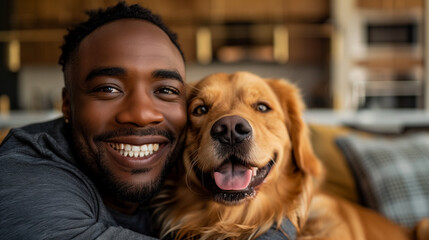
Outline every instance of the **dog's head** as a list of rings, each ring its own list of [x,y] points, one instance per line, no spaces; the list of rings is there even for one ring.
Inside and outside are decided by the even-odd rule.
[[[265,191],[266,185],[270,186],[271,190],[278,188],[279,179],[288,174],[299,172],[306,175],[319,176],[322,170],[319,161],[314,155],[308,139],[306,126],[303,121],[301,113],[304,106],[300,97],[298,89],[293,85],[284,80],[264,79],[244,71],[232,74],[217,74],[211,75],[196,84],[190,92],[188,107],[189,120],[184,161],[189,180],[211,193],[214,200],[226,204],[237,204],[252,198]]]

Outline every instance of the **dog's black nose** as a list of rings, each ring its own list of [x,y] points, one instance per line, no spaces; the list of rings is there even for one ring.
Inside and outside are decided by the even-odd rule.
[[[240,143],[244,140],[252,135],[252,129],[248,121],[242,117],[236,116],[228,116],[220,119],[215,122],[211,129],[211,136],[222,143],[231,145],[235,144]]]

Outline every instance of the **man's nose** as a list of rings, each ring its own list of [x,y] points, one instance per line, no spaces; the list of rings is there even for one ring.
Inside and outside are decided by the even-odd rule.
[[[136,126],[141,126],[154,125],[159,123],[164,120],[164,116],[160,110],[162,110],[156,107],[154,96],[152,96],[148,93],[144,91],[134,91],[134,92],[126,96],[124,101],[116,117],[117,122],[124,124],[130,124]]]

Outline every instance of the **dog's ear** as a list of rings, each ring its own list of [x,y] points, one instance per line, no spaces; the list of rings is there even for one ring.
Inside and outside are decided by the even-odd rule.
[[[299,168],[315,177],[322,177],[323,173],[323,167],[319,160],[315,155],[310,141],[308,128],[303,119],[302,113],[305,107],[298,88],[294,85],[282,79],[265,79],[277,96],[281,104],[283,110],[286,116],[286,126],[291,137],[293,153],[297,164]]]

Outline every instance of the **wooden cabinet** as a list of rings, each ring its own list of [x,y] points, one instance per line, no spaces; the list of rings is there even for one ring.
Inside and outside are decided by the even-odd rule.
[[[359,8],[368,9],[389,10],[401,10],[417,8],[422,8],[424,5],[424,0],[358,0],[357,3],[357,7]]]
[[[267,0],[263,1],[259,0],[217,0],[201,1],[194,1],[196,11],[194,11],[200,21],[210,21],[218,23],[224,21],[271,22],[275,21],[279,22],[283,21],[304,22],[322,21],[329,17],[330,11],[330,0]]]
[[[238,23],[243,23],[253,25],[304,24],[313,28],[317,24],[323,25],[330,18],[330,0],[267,0],[263,1],[257,0],[183,0],[179,1],[173,0],[128,0],[129,4],[139,3],[149,8],[155,13],[161,15],[165,23],[174,31],[178,33],[180,44],[188,61],[194,61],[196,57],[196,34],[199,27],[210,25],[224,25]],[[48,63],[56,64],[59,53],[59,48],[62,43],[62,36],[65,32],[58,31],[86,19],[85,10],[98,8],[115,4],[117,0],[95,0],[91,1],[83,0],[14,0],[11,18],[12,30],[22,31],[35,30],[36,41],[31,38],[17,39],[21,44],[21,64]],[[327,40],[325,36],[309,36],[294,28],[289,31],[290,57],[290,61],[318,61],[326,55]],[[263,39],[270,45],[273,41],[272,32],[260,31],[256,41]],[[47,30],[51,29],[56,36],[49,35],[43,42],[44,33],[40,29]],[[7,38],[2,38],[5,34],[0,33],[0,41],[7,42]],[[313,46],[310,52],[308,46]]]

